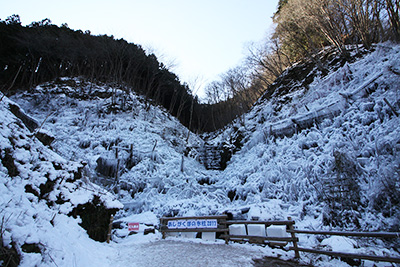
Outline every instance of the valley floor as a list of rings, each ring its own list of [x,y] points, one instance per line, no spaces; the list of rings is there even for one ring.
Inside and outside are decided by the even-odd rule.
[[[119,239],[109,244],[104,244],[107,248],[106,253],[101,254],[108,260],[104,261],[104,266],[133,266],[131,267],[164,266],[172,267],[181,266],[217,266],[221,267],[242,266],[254,266],[259,267],[263,266],[284,267],[314,266],[335,267],[346,267],[350,265],[336,259],[330,259],[326,258],[323,262],[317,260],[317,257],[303,254],[301,259],[298,264],[294,259],[294,252],[273,248],[266,246],[264,247],[256,245],[233,243],[225,244],[223,240],[217,240],[216,242],[204,241],[197,239],[187,239],[170,237],[162,241],[160,234],[152,234],[145,236],[138,234]],[[375,263],[366,261],[364,266],[392,266],[385,263]]]
[[[245,246],[229,245],[222,243],[209,244],[203,243],[166,239],[168,240],[156,240],[150,243],[137,244],[128,241],[126,244],[115,244],[114,247],[118,253],[114,255],[115,259],[111,260],[112,266],[138,266],[142,267],[161,266],[249,266],[253,266],[252,258],[259,258],[263,255],[259,249]]]

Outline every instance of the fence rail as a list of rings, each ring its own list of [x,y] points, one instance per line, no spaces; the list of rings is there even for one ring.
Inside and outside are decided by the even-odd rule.
[[[271,244],[276,244],[279,246],[284,246],[287,244],[277,243],[273,243],[273,241],[278,242],[292,242],[293,246],[297,247],[298,238],[292,232],[290,237],[281,237],[263,236],[241,235],[235,235],[229,234],[229,225],[235,225],[240,224],[249,225],[260,224],[266,227],[273,225],[285,226],[289,229],[293,230],[293,225],[296,223],[290,218],[285,221],[256,221],[234,220],[227,220],[227,215],[218,215],[214,216],[203,216],[181,217],[164,217],[160,219],[160,230],[164,239],[166,237],[166,233],[177,232],[196,232],[200,233],[205,232],[220,232],[224,233],[218,237],[224,239],[227,245],[230,241],[246,241],[252,243],[265,244],[265,241],[267,241]],[[214,228],[180,228],[168,229],[168,221],[182,221],[185,220],[217,220],[217,226]],[[300,257],[298,251],[295,251],[295,255],[297,258]]]
[[[293,242],[298,242],[299,240],[298,238],[286,237],[276,237],[260,236],[242,235],[227,235],[229,236],[222,235],[221,237],[223,238],[228,237],[231,239],[235,239],[250,240],[250,241],[255,239],[269,241],[276,241]]]
[[[295,224],[295,222],[294,220],[280,221],[254,221],[236,220],[231,220],[224,222],[229,225],[236,224],[247,224],[245,225],[254,224],[263,224],[267,226],[274,225],[291,225]]]
[[[399,263],[400,263],[400,258],[389,257],[383,256],[368,255],[364,254],[348,253],[340,252],[328,251],[311,249],[298,247],[297,248],[291,247],[288,249],[291,250],[305,252],[310,253],[321,254],[330,256],[341,257],[346,258],[361,259],[376,261]]]
[[[286,232],[291,233],[305,234],[326,235],[347,236],[368,237],[375,238],[400,238],[400,233],[398,232],[354,232],[334,231],[323,231],[303,230],[299,230],[295,229],[297,230],[289,230]]]
[[[164,229],[160,231],[167,233],[176,232],[226,232],[230,230],[226,228],[187,228],[185,229]]]

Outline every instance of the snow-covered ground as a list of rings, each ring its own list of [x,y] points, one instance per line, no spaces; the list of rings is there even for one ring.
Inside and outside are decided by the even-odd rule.
[[[400,118],[394,115],[386,100],[399,112],[400,102],[400,46],[385,43],[377,45],[376,50],[353,63],[349,63],[324,77],[316,77],[309,87],[290,93],[291,100],[281,108],[279,99],[260,100],[244,118],[216,134],[208,143],[224,143],[239,132],[243,137],[243,147],[232,158],[224,171],[206,170],[196,159],[199,155],[197,148],[203,146],[203,139],[189,131],[164,110],[146,103],[144,99],[133,94],[127,96],[120,91],[105,85],[95,85],[77,78],[64,78],[60,82],[41,85],[32,91],[15,95],[11,99],[37,120],[42,130],[54,136],[53,151],[38,142],[7,109],[8,99],[4,98],[1,103],[2,160],[7,146],[13,149],[19,172],[10,178],[9,171],[1,164],[1,215],[5,223],[2,227],[3,243],[10,247],[13,241],[21,245],[28,242],[43,244],[43,254],[22,252],[22,266],[149,266],[154,265],[177,266],[210,265],[211,260],[222,266],[247,266],[256,257],[282,255],[284,259],[293,258],[293,253],[250,245],[201,243],[197,241],[160,240],[159,233],[127,236],[127,228],[114,230],[114,242],[107,244],[92,241],[78,224],[79,220],[66,215],[74,206],[91,198],[93,190],[101,193],[103,189],[91,182],[102,185],[114,194],[126,208],[116,215],[116,221],[131,221],[156,225],[160,216],[171,215],[210,215],[230,211],[238,218],[249,219],[256,217],[262,220],[294,218],[298,228],[317,229],[329,229],[335,221],[331,214],[351,218],[336,227],[351,229],[399,231],[400,153]],[[46,172],[57,177],[57,167],[46,166],[46,161],[58,162],[66,169],[78,168],[80,162],[87,162],[85,186],[75,184],[56,179],[60,188],[54,192],[54,202],[59,192],[66,192],[70,204],[51,207],[39,198],[25,192],[27,182],[39,187]],[[395,249],[382,242],[367,243],[363,240],[300,236],[300,246],[311,247],[321,244],[327,248],[380,255],[399,256]],[[322,113],[333,114],[305,129],[298,129],[287,137],[277,137],[272,133],[282,127],[295,127],[293,121]],[[347,180],[342,186],[352,190],[354,194],[342,195],[346,206],[340,207],[326,196],[334,196],[336,192],[328,191],[327,182]],[[327,256],[308,255],[302,257],[303,262],[319,266],[348,266]],[[104,193],[111,206],[119,206],[112,195]],[[104,164],[102,171],[98,167],[100,157]],[[113,166],[119,166],[118,177],[113,170]],[[105,94],[115,91],[114,98]],[[373,262],[366,262],[364,266],[373,266]],[[19,142],[13,145],[11,136]],[[340,208],[348,213],[337,213]],[[97,171],[110,174],[101,176]],[[382,263],[375,266],[389,266]]]
[[[253,266],[252,258],[260,258],[264,255],[262,247],[255,247],[235,245],[225,245],[223,241],[217,243],[207,242],[202,242],[194,240],[179,240],[175,238],[171,238],[164,240],[149,240],[138,242],[138,238],[132,237],[129,239],[117,244],[113,244],[112,248],[116,250],[115,255],[110,258],[115,262],[116,266],[208,266]]]

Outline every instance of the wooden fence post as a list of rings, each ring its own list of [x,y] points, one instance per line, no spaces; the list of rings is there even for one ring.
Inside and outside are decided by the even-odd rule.
[[[160,221],[160,229],[162,232],[162,239],[165,239],[166,237],[166,232],[161,230],[165,230],[163,229],[166,228],[165,222],[163,218],[161,218]]]
[[[224,228],[228,229],[228,225],[226,224],[226,220],[228,219],[224,218],[222,219],[220,219],[219,224],[224,225]],[[228,244],[229,242],[229,232],[227,231],[224,232],[225,238],[225,244]]]
[[[298,247],[296,239],[296,236],[294,232],[293,233],[294,227],[293,228],[294,220],[293,223],[291,223],[288,225],[289,229],[291,232],[291,236],[293,240],[294,241],[292,241],[295,252],[295,258],[300,258],[300,255],[298,249],[297,251]],[[287,220],[292,221],[292,218],[290,217],[287,218],[289,219]]]
[[[113,221],[113,214],[112,216],[111,214],[110,221],[107,237],[107,243],[110,243],[111,238],[111,234]]]

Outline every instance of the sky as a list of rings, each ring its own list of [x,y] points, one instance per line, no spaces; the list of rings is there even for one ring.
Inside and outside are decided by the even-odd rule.
[[[34,21],[40,21],[48,17],[57,26],[66,22],[71,29],[84,31],[90,30],[93,35],[103,34],[112,35],[116,38],[123,38],[129,42],[141,45],[146,51],[156,54],[160,61],[169,66],[171,71],[177,74],[181,81],[188,83],[201,97],[203,87],[208,83],[219,78],[219,75],[240,64],[246,52],[246,47],[252,42],[260,42],[267,37],[267,33],[271,28],[272,22],[271,18],[276,9],[279,0],[203,0],[199,1],[177,0],[115,0],[111,1],[99,0],[95,1],[73,0],[66,1],[50,0],[40,0],[36,1],[28,0],[0,0],[0,17],[3,21],[12,14],[20,15],[22,24],[27,25]]]

